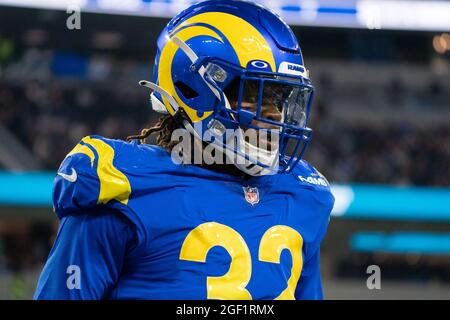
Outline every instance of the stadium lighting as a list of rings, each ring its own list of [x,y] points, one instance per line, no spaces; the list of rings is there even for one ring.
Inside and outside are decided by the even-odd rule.
[[[290,1],[286,0],[255,0],[268,7],[277,13],[290,25],[354,28],[377,29],[435,31],[450,31],[450,1],[422,0],[387,0],[383,1],[373,0],[305,0]],[[85,0],[0,0],[0,5],[63,10],[66,11],[69,6],[79,7],[84,12],[131,15],[170,18],[192,2],[187,0],[95,0],[91,1]]]
[[[357,18],[361,25],[365,25],[369,27],[373,25],[380,29],[425,30],[423,31],[443,30],[450,30],[450,2],[444,1],[385,1],[363,0],[357,2]]]
[[[0,0],[0,5],[21,7],[34,8],[50,9],[65,10],[70,6],[76,6],[82,8],[86,6],[89,0]]]
[[[440,54],[444,54],[446,51],[450,51],[450,34],[446,33],[442,33],[444,34],[434,36],[433,39],[433,47],[436,52]]]

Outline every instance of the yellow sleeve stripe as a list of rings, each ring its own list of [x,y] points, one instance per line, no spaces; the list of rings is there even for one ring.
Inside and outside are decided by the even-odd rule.
[[[96,151],[98,155],[97,173],[100,181],[100,191],[98,201],[99,205],[101,203],[105,204],[114,199],[126,205],[128,202],[131,191],[130,183],[127,177],[113,165],[114,155],[114,149],[109,145],[101,140],[88,137],[86,137],[82,140],[93,147]]]
[[[113,162],[115,154],[114,149],[108,144],[101,140],[89,137],[84,137],[82,141],[92,147],[96,152],[98,156],[97,173],[100,183],[100,190],[97,202],[99,204],[105,204],[112,200],[116,200],[126,205],[128,204],[129,197],[131,193],[131,186],[127,177],[119,170],[114,166]],[[91,159],[91,166],[93,166],[95,157],[94,152],[86,145],[78,144],[67,156],[78,153],[86,154]]]
[[[83,154],[87,155],[90,159],[91,165],[92,168],[93,166],[95,157],[93,152],[88,146],[80,144],[78,144],[67,154],[66,158],[74,154]]]

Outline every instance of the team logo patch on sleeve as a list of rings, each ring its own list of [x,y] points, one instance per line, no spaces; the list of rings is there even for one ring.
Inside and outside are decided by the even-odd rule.
[[[247,186],[248,187],[243,187],[245,198],[246,201],[252,205],[259,203],[259,192],[257,187],[253,187]]]

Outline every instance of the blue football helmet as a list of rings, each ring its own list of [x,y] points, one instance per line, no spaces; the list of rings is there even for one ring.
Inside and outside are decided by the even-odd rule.
[[[198,3],[181,12],[170,21],[157,40],[157,54],[155,58],[153,83],[144,80],[139,83],[151,89],[152,108],[156,111],[170,114],[194,136],[217,147],[241,170],[252,176],[289,172],[301,158],[312,136],[312,130],[306,126],[314,91],[306,69],[298,42],[290,27],[276,14],[264,7],[251,2],[227,0],[212,0]],[[270,148],[263,148],[245,137],[246,131],[255,130],[261,136],[266,133],[265,141],[270,143]],[[267,115],[265,111],[267,105],[277,110]],[[229,128],[233,134],[227,135]]]

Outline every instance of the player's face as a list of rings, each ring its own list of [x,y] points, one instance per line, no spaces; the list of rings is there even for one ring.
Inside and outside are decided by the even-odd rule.
[[[263,90],[263,94],[261,100],[261,117],[270,120],[277,122],[283,122],[283,105],[294,88],[273,82],[265,82]],[[259,82],[248,80],[244,84],[244,90],[241,103],[241,108],[250,111],[255,115],[257,112],[258,104]],[[278,143],[279,127],[266,122],[256,120],[252,120],[251,124],[260,128],[271,130],[272,129],[271,133],[267,133],[267,141],[262,142],[268,150],[276,150]],[[233,109],[237,109],[239,89],[239,81],[234,81],[226,91],[227,97]],[[256,131],[257,137],[259,139],[259,131]],[[246,130],[249,128],[241,128]]]
[[[278,106],[276,95],[282,92],[277,93],[273,92],[273,94],[264,94],[263,96],[261,108],[261,117],[274,121],[281,122],[282,118],[282,107]],[[244,109],[252,111],[255,115],[257,111],[258,95],[258,85],[249,81],[248,81],[246,86],[244,90],[244,94],[242,99],[241,106]],[[266,129],[275,129],[276,127],[270,124],[261,121],[253,120],[253,124]],[[274,89],[278,89],[271,86],[264,88],[268,91]],[[236,105],[236,102],[233,104]]]
[[[276,122],[283,122],[290,125],[301,127],[305,127],[307,108],[311,97],[312,91],[310,87],[290,81],[286,81],[282,83],[273,81],[275,79],[268,79],[264,81],[261,93],[261,98],[259,98],[260,86],[260,81],[250,80],[245,80],[243,84],[243,91],[241,99],[241,108],[251,111],[256,114],[258,106],[258,99],[261,99],[261,112],[259,117]],[[240,81],[236,79],[224,90],[232,108],[236,109],[238,104]],[[254,120],[254,124],[258,125],[259,127],[269,129],[278,127],[265,122]]]
[[[261,117],[274,121],[281,122],[282,118],[282,104],[280,100],[283,94],[281,86],[274,83],[264,86],[261,110]],[[259,85],[257,81],[246,81],[244,85],[244,92],[242,97],[241,106],[244,109],[251,111],[256,114],[258,102],[258,95]],[[229,100],[230,104],[233,109],[237,108],[239,89],[239,81],[234,81],[226,91],[227,97]],[[267,123],[255,120],[251,123],[262,128],[273,129],[276,127]]]

